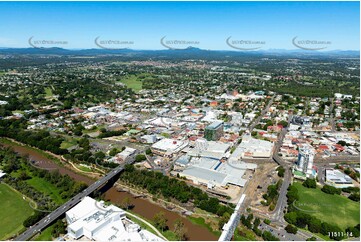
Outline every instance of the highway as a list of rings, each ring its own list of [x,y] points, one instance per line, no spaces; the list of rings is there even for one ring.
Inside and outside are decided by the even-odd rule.
[[[83,190],[83,191],[72,198],[67,202],[59,207],[34,225],[29,228],[13,240],[17,241],[24,241],[28,240],[37,233],[44,229],[50,224],[78,203],[85,197],[89,195],[96,190],[106,183],[116,175],[123,171],[124,167],[121,165],[111,171],[106,175],[92,184],[87,188]]]

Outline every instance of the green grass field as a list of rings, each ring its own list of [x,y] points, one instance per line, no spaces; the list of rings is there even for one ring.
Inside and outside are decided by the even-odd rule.
[[[65,149],[67,149],[77,144],[77,141],[74,139],[72,140],[68,139],[70,140],[66,140],[62,142],[60,148]]]
[[[5,240],[10,237],[22,230],[24,228],[22,224],[30,215],[32,215],[33,211],[30,207],[27,201],[24,200],[20,194],[13,190],[5,184],[0,184],[0,202],[1,206],[0,219],[0,240]]]
[[[133,91],[137,93],[141,90],[142,90],[142,81],[138,80],[137,76],[133,75],[131,75],[119,81],[123,83],[127,86],[127,87],[132,89]]]
[[[52,97],[53,96],[52,89],[49,87],[48,87],[44,88],[44,89],[46,97]]]
[[[65,201],[61,198],[59,190],[56,186],[45,180],[41,178],[37,177],[34,177],[30,179],[26,182],[37,190],[51,197],[55,203],[59,204],[63,204]]]
[[[320,188],[314,189],[304,187],[301,183],[295,182],[294,184],[298,190],[299,200],[294,205],[299,209],[321,220],[338,226],[343,229],[345,229],[350,226],[354,226],[360,223],[360,203],[351,200],[343,196],[339,195],[333,195],[327,194],[321,191]]]
[[[209,231],[218,237],[221,235],[221,231],[212,229],[210,225],[205,222],[204,218],[200,217],[195,217],[189,216],[188,218],[187,216],[188,220],[189,220],[194,224],[200,225],[207,228]]]

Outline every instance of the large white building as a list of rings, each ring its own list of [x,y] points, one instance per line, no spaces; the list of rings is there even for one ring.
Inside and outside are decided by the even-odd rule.
[[[326,169],[326,184],[333,186],[337,188],[353,187],[354,186],[352,178],[338,170],[332,169]]]
[[[68,232],[66,236],[71,240],[76,240],[80,239],[100,241],[165,241],[155,235],[145,230],[141,229],[139,225],[126,218],[126,215],[125,211],[113,205],[105,205],[103,201],[99,202],[89,197],[85,197],[82,201],[70,210],[66,212],[66,220],[68,224],[67,231]]]
[[[188,142],[187,141],[183,141],[165,138],[157,142],[151,146],[151,151],[156,154],[161,155],[171,155],[175,153],[177,153],[183,149],[188,145]]]
[[[274,144],[275,143],[264,140],[256,139],[252,137],[250,136],[252,135],[245,135],[242,137],[242,141],[235,152],[233,153],[235,153],[243,158],[270,158],[272,155],[273,150],[274,146]]]

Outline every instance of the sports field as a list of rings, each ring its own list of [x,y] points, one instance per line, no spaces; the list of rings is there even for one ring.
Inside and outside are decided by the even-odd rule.
[[[12,236],[24,228],[22,224],[24,220],[28,218],[33,212],[29,205],[27,201],[24,200],[20,194],[13,190],[5,184],[0,184],[0,202],[1,206],[0,215],[0,240],[4,240]]]
[[[295,206],[300,210],[309,214],[321,220],[338,226],[342,229],[345,229],[350,226],[354,226],[360,223],[360,203],[351,200],[343,196],[339,195],[333,195],[327,194],[321,191],[320,188],[313,189],[304,187],[301,183],[295,181],[294,185],[298,188],[299,201],[295,202]]]
[[[125,78],[120,81],[125,84],[128,88],[131,88],[134,92],[138,93],[141,89],[142,91],[142,81],[138,80],[137,76],[133,75],[132,75]]]

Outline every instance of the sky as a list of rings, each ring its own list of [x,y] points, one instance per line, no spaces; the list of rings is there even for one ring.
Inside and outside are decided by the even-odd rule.
[[[134,49],[151,49],[156,50],[168,48],[165,46],[177,47],[192,46],[203,49],[220,50],[234,50],[233,46],[240,47],[257,47],[265,50],[272,49],[297,49],[292,39],[307,41],[321,41],[321,43],[297,42],[304,46],[324,47],[328,50],[359,50],[360,42],[360,2],[0,2],[0,47],[30,47],[30,44],[46,47],[55,46],[68,49],[78,49],[107,47],[111,48],[126,47]],[[232,46],[228,45],[226,41],[230,37],[229,42]],[[182,45],[181,41],[187,42]],[[104,42],[109,40],[114,42]],[[171,42],[175,40],[180,42]]]

